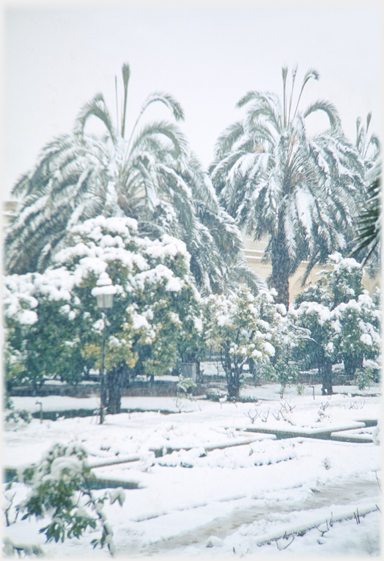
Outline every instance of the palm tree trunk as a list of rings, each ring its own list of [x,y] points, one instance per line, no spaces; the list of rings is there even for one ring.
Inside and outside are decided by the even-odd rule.
[[[269,282],[270,288],[275,288],[277,292],[277,296],[276,301],[285,305],[285,306],[288,311],[289,303],[289,272],[290,266],[289,257],[284,234],[280,228],[277,234],[272,240],[272,257],[271,255],[272,273]]]

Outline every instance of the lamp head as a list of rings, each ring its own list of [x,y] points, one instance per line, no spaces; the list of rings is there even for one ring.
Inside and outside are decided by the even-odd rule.
[[[112,285],[112,282],[107,273],[103,272],[100,276],[97,282],[97,286],[91,290],[92,295],[97,298],[97,305],[100,309],[109,308],[113,308],[113,297],[116,292],[116,287]]]

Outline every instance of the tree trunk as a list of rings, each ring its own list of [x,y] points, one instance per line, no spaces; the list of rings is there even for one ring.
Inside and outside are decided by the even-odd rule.
[[[237,401],[239,398],[239,383],[237,379],[236,380],[236,375],[232,370],[230,376],[231,377],[227,377],[228,399]]]
[[[256,385],[259,379],[259,370],[256,366],[255,360],[251,358],[249,358],[248,361],[249,371],[252,376],[253,380],[253,383]]]
[[[240,382],[240,378],[237,366],[232,364],[231,358],[229,352],[229,348],[224,348],[224,357],[222,358],[222,362],[226,375],[228,395],[228,400],[238,400],[239,396]]]
[[[284,394],[286,386],[286,384],[281,383],[280,392],[280,399],[283,399]]]
[[[122,365],[113,368],[113,369],[107,372],[107,382],[108,404],[107,411],[111,414],[115,414],[120,413],[121,409],[121,403],[122,389],[123,389],[126,376],[125,367]]]
[[[344,372],[348,381],[353,380],[357,368],[362,368],[363,362],[363,356],[346,356],[343,361],[344,365]]]
[[[322,364],[320,366],[320,371],[322,378],[322,395],[332,395],[333,391],[332,384],[332,361],[328,358],[323,358]]]
[[[279,232],[271,241],[271,257],[272,273],[269,282],[270,288],[275,288],[277,292],[277,296],[276,301],[285,305],[285,306],[288,311],[289,303],[289,284],[290,262],[284,233],[280,227]]]
[[[200,361],[196,359],[195,358],[196,368],[196,382],[197,384],[201,384],[201,376]]]

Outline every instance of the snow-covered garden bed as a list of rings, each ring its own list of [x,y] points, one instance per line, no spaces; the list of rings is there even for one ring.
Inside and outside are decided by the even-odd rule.
[[[200,556],[216,557],[273,554],[283,555],[358,554],[378,555],[379,551],[379,512],[375,505],[380,506],[380,452],[377,427],[368,425],[379,416],[380,395],[372,396],[373,390],[352,398],[353,389],[327,397],[320,397],[320,386],[315,386],[315,400],[312,388],[307,387],[303,395],[298,396],[294,388],[288,388],[284,399],[279,398],[279,384],[269,384],[255,389],[260,399],[257,403],[193,401],[162,397],[156,398],[123,397],[121,407],[142,412],[107,415],[105,425],[99,425],[97,416],[52,421],[33,419],[30,424],[17,423],[4,433],[4,467],[19,468],[38,461],[56,442],[81,445],[88,451],[88,460],[97,478],[138,483],[139,489],[126,490],[124,506],[106,504],[104,509],[114,533],[116,553],[127,556]],[[45,536],[37,532],[49,519],[22,521],[20,516],[4,530],[14,543],[40,544],[49,555],[75,555],[109,556],[107,549],[92,549],[90,542],[96,536],[92,530],[81,538],[45,544]],[[283,431],[314,431],[320,428],[360,427],[354,433],[362,432],[374,442],[342,442],[305,437],[278,439],[275,435],[245,431],[258,426]],[[97,398],[80,399],[54,396],[40,398],[44,411],[79,407],[97,409]],[[24,499],[28,488],[19,482],[6,493],[14,505]],[[36,399],[19,397],[13,399],[17,409],[37,410]],[[119,462],[124,457],[137,457],[137,461]],[[154,449],[164,450],[164,454],[156,458]],[[8,514],[11,523],[15,515],[11,506]],[[160,410],[175,411],[165,415]]]

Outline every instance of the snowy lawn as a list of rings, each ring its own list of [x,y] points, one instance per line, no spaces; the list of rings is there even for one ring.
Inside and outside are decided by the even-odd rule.
[[[43,454],[56,442],[81,444],[88,452],[90,465],[109,463],[122,458],[136,456],[136,461],[93,468],[99,478],[139,483],[139,489],[125,490],[126,500],[122,507],[117,504],[105,506],[107,517],[113,529],[117,555],[135,556],[216,558],[269,555],[287,556],[346,555],[380,555],[379,513],[376,506],[380,506],[380,452],[376,427],[367,427],[364,421],[379,419],[380,398],[373,389],[355,397],[356,388],[334,388],[345,393],[326,397],[320,396],[320,386],[315,387],[315,400],[309,387],[299,397],[294,388],[288,388],[283,399],[279,398],[279,385],[270,384],[242,391],[260,398],[257,403],[239,403],[179,400],[165,397],[126,397],[122,399],[122,408],[143,411],[106,417],[105,425],[99,426],[97,416],[52,421],[33,419],[29,425],[9,427],[4,433],[4,467],[18,468],[40,460]],[[96,535],[90,531],[83,538],[45,544],[45,537],[37,532],[46,520],[21,521],[19,517],[15,523],[4,529],[4,534],[16,542],[40,544],[50,556],[89,555],[93,557],[109,557],[107,549],[93,551],[90,542]],[[98,398],[43,397],[39,398],[18,397],[13,399],[15,408],[38,412],[37,400],[42,402],[44,410],[97,409]],[[246,428],[301,432],[322,428],[330,432],[349,427],[352,434],[372,439],[372,443],[341,442],[302,437],[279,439],[273,434],[247,432]],[[15,483],[7,495],[16,493],[13,503],[21,502],[29,488]],[[160,410],[175,411],[163,415]]]

